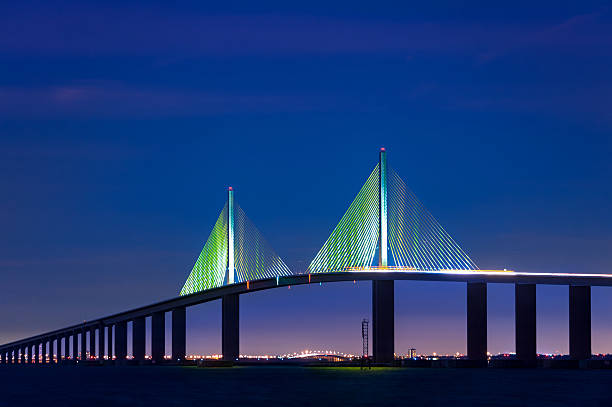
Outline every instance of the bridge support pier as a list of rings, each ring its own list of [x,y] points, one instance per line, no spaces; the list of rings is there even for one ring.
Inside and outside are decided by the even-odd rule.
[[[105,340],[106,342],[105,333],[105,326],[101,323],[97,331],[99,332],[98,336],[97,353],[98,357],[101,362],[104,362],[105,358]]]
[[[146,321],[145,317],[138,317],[133,320],[132,325],[132,347],[134,360],[138,361],[139,363],[143,363],[145,360],[145,354],[146,332]]]
[[[127,355],[127,321],[122,321],[115,324],[115,351],[116,361],[120,364],[125,363]]]
[[[186,308],[184,307],[172,309],[172,359],[176,363],[184,361],[186,354]]]
[[[373,358],[376,363],[392,363],[394,360],[394,280],[372,280],[372,349]]]
[[[60,364],[62,360],[62,342],[61,344],[62,338],[58,336],[56,339],[56,350],[57,360],[57,364]]]
[[[222,297],[222,350],[223,360],[228,361],[235,361],[239,356],[239,294],[230,294]]]
[[[2,364],[6,364],[6,354],[5,350],[2,350],[0,353],[0,363]]]
[[[97,328],[93,327],[89,329],[89,358],[91,359],[95,359],[96,353],[96,329]]]
[[[80,333],[80,360],[84,362],[87,358],[87,353],[86,355],[87,347],[87,338],[86,330],[82,329]]]
[[[468,359],[472,360],[483,361],[487,361],[487,287],[486,283],[467,282],[467,351]]]
[[[112,361],[113,357],[113,329],[112,325],[109,325],[108,327],[107,325],[106,343],[104,346],[105,352],[109,361]]]
[[[151,341],[152,359],[153,363],[161,363],[164,361],[165,349],[165,312],[156,312],[152,314],[151,327]]]
[[[576,360],[590,359],[592,355],[591,352],[591,286],[569,286],[569,336],[570,358]]]
[[[536,284],[515,284],[515,346],[517,360],[518,359],[535,365],[536,357]]]

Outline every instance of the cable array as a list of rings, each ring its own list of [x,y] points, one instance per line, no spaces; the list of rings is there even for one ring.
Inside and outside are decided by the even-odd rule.
[[[260,279],[291,275],[291,272],[288,267],[267,242],[239,205],[236,205],[235,230],[235,282],[242,282]]]
[[[386,197],[389,262],[389,268],[407,268],[426,271],[449,270],[478,270],[477,266],[428,211],[393,169],[389,167],[385,178],[387,182]],[[336,272],[359,269],[372,269],[380,239],[380,202],[381,198],[380,181],[381,169],[378,163],[330,236],[308,267],[307,273]],[[266,241],[239,205],[235,205],[234,222],[234,281],[237,283],[292,274],[287,266]],[[220,286],[227,283],[226,275],[228,270],[228,203],[226,203],[212,231],[181,292],[184,295]]]
[[[234,245],[235,283],[273,277],[290,275],[291,271],[279,256],[277,255],[239,205],[235,205],[234,232]],[[187,280],[179,295],[186,295],[227,284],[226,276],[228,269],[228,204],[226,203]]]
[[[350,267],[367,267],[372,264],[379,238],[379,165],[377,165],[372,172],[356,197],[308,268],[308,273],[314,273],[345,270]]]
[[[186,295],[223,285],[225,275],[227,268],[228,246],[228,206],[226,202],[199,256],[179,295]]]
[[[397,267],[412,268],[419,270],[440,270],[445,269],[474,270],[479,269],[476,265],[422,204],[394,170],[390,168],[388,180],[389,224],[389,243],[392,260],[392,264]]]

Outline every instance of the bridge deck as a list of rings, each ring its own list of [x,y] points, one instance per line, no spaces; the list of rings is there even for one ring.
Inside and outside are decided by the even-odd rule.
[[[108,325],[149,315],[156,312],[167,312],[179,307],[187,307],[219,299],[225,295],[234,294],[241,294],[280,287],[317,283],[375,280],[405,280],[451,282],[509,283],[559,285],[612,286],[612,274],[535,273],[525,273],[510,271],[482,270],[467,270],[419,271],[407,269],[390,269],[386,271],[378,269],[365,269],[348,271],[287,276],[252,281],[219,287],[188,295],[172,298],[164,301],[123,312],[34,336],[2,345],[0,349],[27,344],[53,336],[59,336],[91,327],[96,327],[101,324]]]

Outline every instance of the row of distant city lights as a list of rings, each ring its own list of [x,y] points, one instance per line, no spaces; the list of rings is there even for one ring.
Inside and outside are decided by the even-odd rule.
[[[294,353],[282,355],[240,355],[239,359],[276,360],[293,359],[313,357],[330,356],[340,357],[350,359],[361,358],[361,355],[347,354],[333,351],[329,352],[305,351],[298,353]],[[463,358],[467,355],[463,353],[457,352],[453,354],[440,354],[434,352],[430,355],[419,354],[412,356],[405,354],[394,354],[395,357],[401,359],[430,359],[435,360],[447,358]],[[188,355],[185,360],[220,360],[224,356],[220,354],[213,354],[211,355]],[[512,357],[516,355],[514,352],[506,352],[495,354],[487,352],[487,356],[489,359],[493,357]],[[555,358],[565,356],[560,352],[556,353],[550,353],[538,354],[539,357],[550,358]],[[594,354],[595,357],[607,357],[611,354]],[[86,358],[89,360],[96,360],[100,358],[94,356]],[[116,357],[109,358],[105,355],[104,360],[115,360]],[[165,355],[164,360],[171,360],[171,356]],[[151,355],[146,355],[145,359],[152,359]],[[49,355],[42,355],[39,359],[45,358]],[[127,359],[133,360],[133,356],[127,356]],[[71,357],[66,357],[67,360],[76,360]],[[56,354],[52,359],[57,360]]]

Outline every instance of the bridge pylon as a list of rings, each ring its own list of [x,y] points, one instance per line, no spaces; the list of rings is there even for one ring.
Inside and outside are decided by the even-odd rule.
[[[182,296],[217,287],[272,277],[291,275],[291,272],[282,259],[277,255],[242,209],[235,201],[233,188],[229,186],[227,200],[193,268],[180,292]]]
[[[350,271],[380,272],[380,278],[372,280],[372,343],[374,360],[379,363],[391,363],[394,357],[394,280],[385,277],[385,273],[392,271],[419,271],[478,270],[477,266],[437,221],[387,162],[387,150],[380,148],[378,163],[345,213],[309,266],[308,273],[328,273]]]

